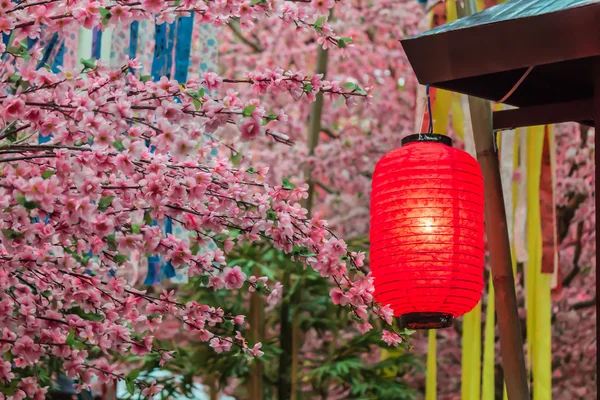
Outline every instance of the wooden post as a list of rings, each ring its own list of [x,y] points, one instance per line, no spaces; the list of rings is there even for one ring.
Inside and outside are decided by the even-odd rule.
[[[495,148],[492,119],[492,113],[489,101],[469,96],[469,102],[477,159],[481,167],[484,180],[485,222],[494,288],[500,339],[502,362],[508,397],[511,400],[529,400],[529,393],[517,303],[505,209],[499,167],[498,155]],[[459,17],[475,13],[475,0],[466,0],[464,9],[457,1],[457,13]]]
[[[598,185],[598,166],[600,163],[600,154],[599,150],[600,142],[600,56],[595,58],[595,65],[593,70],[594,88],[593,111],[595,131],[594,135],[595,149],[595,197],[596,231],[600,225],[600,215],[599,211],[600,207],[600,202],[597,189]],[[600,284],[600,277],[596,272],[596,291]],[[600,331],[600,321],[596,318],[597,329],[596,333]],[[597,249],[600,245],[600,239],[597,233],[596,234]],[[600,303],[596,294],[596,309],[600,308]]]

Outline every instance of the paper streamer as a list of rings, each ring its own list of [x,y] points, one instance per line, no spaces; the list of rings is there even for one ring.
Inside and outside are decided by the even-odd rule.
[[[488,290],[484,339],[483,369],[482,376],[482,400],[495,400],[495,294],[493,286],[492,275],[490,274],[488,282]]]
[[[521,128],[517,130],[519,141],[519,167],[517,171],[518,179],[517,188],[518,196],[514,219],[515,220],[514,229],[514,240],[516,260],[520,263],[528,261],[527,236],[526,224],[528,208],[527,205],[528,192],[527,188],[528,182],[527,165],[528,161],[527,142],[527,136],[529,133],[526,128]]]
[[[514,130],[501,131],[500,171],[503,195],[506,213],[506,220],[510,243],[512,243],[514,234],[513,233],[513,191],[514,161],[514,154],[515,132]]]
[[[557,247],[556,232],[556,204],[554,196],[554,187],[552,165],[552,158],[551,154],[554,149],[553,137],[547,131],[546,140],[544,140],[541,165],[540,188],[540,205],[541,221],[542,243],[542,254],[541,273],[554,274],[557,266],[556,259]]]
[[[459,138],[464,141],[464,137],[465,125],[464,118],[463,105],[461,99],[461,94],[457,93],[453,93],[451,102],[452,122],[452,126],[454,131]]]
[[[451,102],[453,96],[452,92],[440,89],[436,89],[435,107],[433,111],[433,133],[444,133],[447,131]]]
[[[547,400],[552,398],[551,385],[551,322],[550,275],[541,273],[542,253],[542,242],[540,198],[540,191],[541,169],[544,141],[548,140],[545,127],[534,127],[528,129],[528,202],[527,223],[529,259],[525,265],[526,271],[527,346],[528,350],[528,361],[533,378],[534,390],[534,400]]]
[[[473,131],[469,105],[468,100],[468,96],[464,95],[460,95],[460,101],[462,105],[464,126],[464,139],[465,147],[464,151],[470,154],[474,157],[476,157],[476,151],[474,143],[473,135]]]
[[[437,370],[436,366],[437,358],[436,330],[428,330],[428,346],[427,361],[426,384],[426,392],[425,400],[437,400]]]
[[[554,230],[554,272],[551,278],[551,287],[553,295],[559,295],[562,290],[562,276],[560,268],[560,259],[558,231],[556,197],[556,185],[557,181],[556,176],[556,141],[554,131],[554,126],[548,126],[547,129],[549,143],[550,147],[551,167],[552,179],[553,204],[552,212],[553,210]]]

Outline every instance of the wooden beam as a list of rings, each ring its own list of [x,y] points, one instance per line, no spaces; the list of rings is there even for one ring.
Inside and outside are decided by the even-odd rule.
[[[600,3],[593,2],[586,5],[534,16],[508,19],[496,22],[458,28],[432,34],[425,33],[400,41],[420,84],[435,84],[441,82],[546,64],[596,56],[600,55],[600,38],[597,29],[600,19]],[[511,2],[513,8],[532,2],[526,0],[519,2]],[[497,7],[510,8],[505,3]],[[490,8],[487,13],[493,13]]]
[[[582,100],[529,107],[524,107],[516,109],[497,111],[493,113],[493,127],[495,131],[506,130],[522,127],[553,124],[573,121],[577,121],[583,123],[594,120],[593,105],[593,99]]]

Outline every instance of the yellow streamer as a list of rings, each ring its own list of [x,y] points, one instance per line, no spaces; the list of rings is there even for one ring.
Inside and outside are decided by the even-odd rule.
[[[462,364],[462,374],[461,385],[462,400],[479,400],[481,391],[481,301],[477,306],[463,317]]]
[[[436,363],[437,359],[436,352],[436,330],[429,330],[428,335],[428,348],[427,363],[426,386],[426,393],[425,400],[436,400],[437,396],[437,376]]]
[[[490,275],[488,285],[488,299],[486,313],[484,348],[483,363],[482,392],[482,400],[495,400],[495,331],[495,296],[491,273]]]
[[[528,362],[535,386],[534,395],[534,400],[546,400],[551,399],[551,312],[550,285],[551,275],[541,273],[542,251],[542,242],[539,187],[544,140],[552,140],[549,145],[553,146],[553,134],[545,135],[545,127],[528,128],[528,198],[527,227],[529,260],[526,264],[526,289]]]
[[[463,141],[465,138],[464,112],[462,107],[461,94],[457,93],[453,93],[452,100],[452,124],[453,128],[457,135]]]

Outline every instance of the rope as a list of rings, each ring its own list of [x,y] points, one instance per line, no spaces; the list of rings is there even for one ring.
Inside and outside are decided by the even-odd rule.
[[[507,94],[501,99],[496,102],[498,103],[504,103],[516,90],[522,83],[532,70],[535,67],[531,66],[527,70],[521,77]]]

